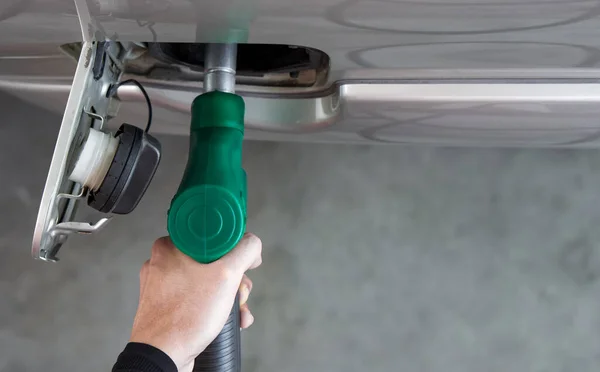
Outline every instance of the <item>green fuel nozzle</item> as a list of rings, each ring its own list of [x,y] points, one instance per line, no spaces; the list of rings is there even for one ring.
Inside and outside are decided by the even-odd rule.
[[[199,262],[207,263],[217,260],[235,247],[245,231],[246,219],[246,174],[242,167],[242,143],[244,131],[244,103],[242,98],[234,94],[215,91],[198,96],[193,102],[190,141],[189,158],[183,178],[169,210],[167,227],[172,240],[177,248]]]
[[[209,263],[219,259],[235,247],[244,234],[246,226],[246,174],[242,167],[242,143],[244,131],[244,117],[245,107],[243,99],[234,93],[236,52],[234,44],[209,44],[206,51],[205,82],[205,93],[199,96],[193,101],[188,162],[179,188],[173,199],[168,213],[167,228],[173,242],[177,248],[198,262]]]

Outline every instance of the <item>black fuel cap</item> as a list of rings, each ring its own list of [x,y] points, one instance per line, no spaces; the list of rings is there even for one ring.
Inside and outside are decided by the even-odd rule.
[[[119,144],[110,167],[101,185],[95,192],[91,192],[88,198],[88,205],[97,210],[104,213],[127,214],[134,210],[146,191],[158,167],[161,155],[161,146],[158,140],[141,129],[129,124],[123,124],[115,134],[115,137],[119,139]]]

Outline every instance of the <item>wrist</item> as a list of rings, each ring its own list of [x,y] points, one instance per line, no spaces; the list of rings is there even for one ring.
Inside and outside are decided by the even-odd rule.
[[[175,365],[178,371],[182,371],[186,370],[185,367],[190,362],[182,354],[178,349],[175,342],[169,342],[169,340],[163,340],[162,338],[143,336],[145,335],[137,335],[135,334],[130,337],[129,344],[143,344],[148,345],[158,350],[166,355]]]
[[[117,372],[124,371],[141,370],[151,372],[176,372],[181,371],[172,359],[165,353],[161,350],[153,346],[143,343],[129,342],[119,356],[112,370]]]

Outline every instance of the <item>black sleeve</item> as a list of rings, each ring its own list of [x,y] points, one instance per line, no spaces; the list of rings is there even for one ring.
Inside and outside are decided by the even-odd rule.
[[[130,342],[119,356],[111,372],[177,372],[177,367],[170,357],[162,351],[152,346],[146,344]]]

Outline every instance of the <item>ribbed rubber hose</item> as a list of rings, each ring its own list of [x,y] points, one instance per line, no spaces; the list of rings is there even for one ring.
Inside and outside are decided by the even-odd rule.
[[[241,350],[240,329],[239,296],[236,296],[234,306],[223,329],[214,341],[195,360],[193,372],[241,372]]]

